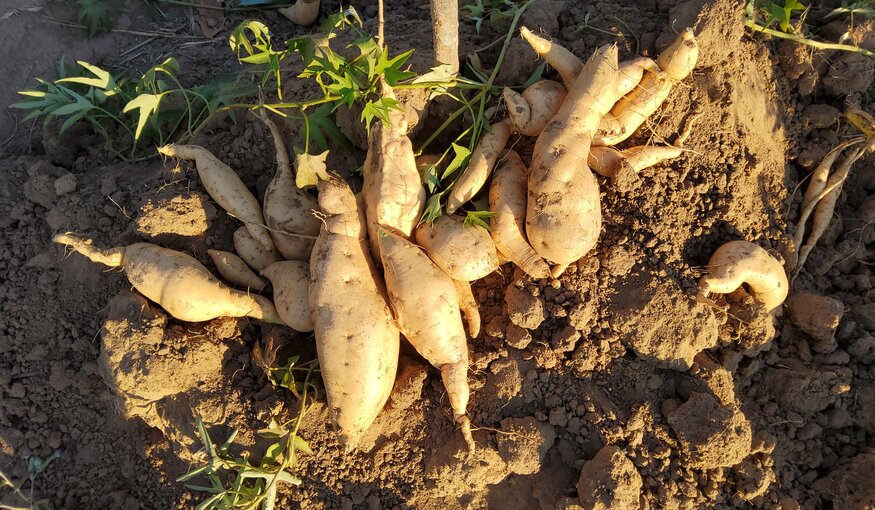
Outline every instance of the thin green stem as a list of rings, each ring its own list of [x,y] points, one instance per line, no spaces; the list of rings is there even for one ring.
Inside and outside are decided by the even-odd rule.
[[[783,39],[789,40],[823,50],[837,50],[858,53],[870,58],[875,58],[875,52],[873,52],[857,46],[833,43],[829,43],[812,40],[796,34],[790,34],[786,33],[759,25],[753,21],[747,20],[744,25],[752,30]]]

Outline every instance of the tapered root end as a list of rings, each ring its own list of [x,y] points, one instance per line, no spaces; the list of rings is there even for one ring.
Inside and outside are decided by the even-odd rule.
[[[469,417],[465,415],[455,417],[456,422],[460,425],[461,432],[468,448],[469,453],[473,453],[476,449],[476,445],[473,439],[471,428],[471,423]]]
[[[92,245],[92,240],[83,238],[68,233],[55,235],[52,240],[56,243],[68,246],[85,257],[94,262],[103,264],[112,267],[120,267],[123,263],[124,248],[119,247],[106,250],[101,249]]]
[[[552,267],[550,271],[552,278],[557,279],[563,274],[570,264],[557,264]]]
[[[177,156],[176,147],[174,144],[170,144],[157,148],[158,153],[166,156],[173,157]]]

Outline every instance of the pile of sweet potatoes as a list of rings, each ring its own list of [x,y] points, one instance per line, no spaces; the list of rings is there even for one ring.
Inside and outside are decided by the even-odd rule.
[[[354,447],[387,401],[396,375],[401,335],[440,372],[453,413],[470,448],[475,447],[466,410],[469,398],[467,338],[479,335],[480,319],[469,283],[494,272],[503,261],[511,261],[535,278],[559,277],[565,269],[594,248],[601,228],[599,186],[593,171],[612,178],[622,172],[634,172],[680,153],[678,146],[612,148],[639,128],[666,98],[673,85],[691,73],[699,51],[689,29],[655,60],[641,58],[620,64],[615,46],[599,47],[585,64],[565,49],[540,38],[524,28],[521,35],[558,72],[565,84],[541,80],[520,93],[505,89],[508,117],[490,125],[447,197],[446,213],[427,223],[421,220],[427,199],[402,111],[390,110],[389,122],[377,122],[371,127],[361,193],[357,196],[348,183],[321,167],[316,197],[297,187],[291,161],[279,130],[266,116],[261,116],[275,140],[278,167],[261,204],[229,167],[202,147],[172,145],[159,149],[162,154],[195,161],[202,184],[217,204],[244,224],[234,235],[235,253],[210,250],[209,254],[226,285],[190,256],[145,242],[104,251],[68,234],[54,239],[100,263],[123,268],[134,287],[182,321],[204,321],[220,316],[246,316],[314,333],[328,406],[343,445]],[[488,184],[490,229],[468,224],[457,213]],[[513,133],[537,138],[529,163],[505,146]],[[394,98],[392,88],[381,82],[381,95]],[[273,302],[257,294],[270,287],[273,291]]]

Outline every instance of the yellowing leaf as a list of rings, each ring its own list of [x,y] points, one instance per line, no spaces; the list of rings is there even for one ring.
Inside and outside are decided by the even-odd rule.
[[[328,178],[326,162],[328,152],[327,150],[320,154],[311,155],[305,153],[296,155],[296,185],[302,189],[311,186],[315,186],[320,178],[324,180]]]
[[[124,114],[137,108],[139,111],[139,115],[137,127],[135,133],[135,139],[139,139],[143,129],[150,117],[159,107],[161,98],[163,94],[141,94],[126,104],[123,110]]]

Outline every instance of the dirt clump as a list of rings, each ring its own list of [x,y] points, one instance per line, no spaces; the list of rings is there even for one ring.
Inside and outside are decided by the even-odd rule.
[[[194,237],[204,235],[207,231],[210,221],[214,219],[217,213],[216,208],[207,196],[197,192],[187,192],[179,193],[175,189],[171,192],[149,198],[140,208],[140,212],[136,220],[136,229],[138,234],[159,242],[167,236]]]
[[[512,473],[523,475],[537,473],[540,469],[546,453],[553,445],[556,435],[552,425],[537,421],[534,417],[526,417],[522,418],[507,418],[501,421],[501,427],[502,433],[497,436],[497,446],[498,452]]]
[[[532,330],[537,329],[546,318],[545,300],[540,294],[540,289],[537,285],[531,284],[525,285],[529,278],[522,278],[508,286],[505,293],[506,310],[511,322],[518,327]]]
[[[869,452],[860,454],[851,459],[849,463],[834,470],[824,477],[816,481],[813,488],[818,491],[822,499],[830,501],[833,508],[840,508],[854,510],[863,510],[875,507],[875,486],[872,482],[873,473],[875,473],[875,453]]]
[[[641,491],[643,484],[642,479],[635,466],[621,450],[614,446],[604,446],[594,457],[583,465],[577,485],[578,494],[581,505],[585,510],[632,510],[641,508]]]
[[[750,423],[741,411],[734,406],[725,405],[710,393],[695,392],[681,405],[667,416],[668,422],[677,437],[686,461],[690,466],[702,469],[712,469],[722,467],[730,467],[738,463],[750,453],[752,432]]]
[[[620,334],[623,342],[641,357],[653,361],[663,367],[684,370],[690,367],[696,354],[703,350],[716,346],[718,342],[718,323],[712,311],[683,292],[675,282],[659,278],[650,273],[644,273],[624,280],[610,301],[610,307],[612,327]]]
[[[834,351],[836,347],[835,340],[835,334],[844,314],[844,304],[837,299],[806,292],[793,292],[786,302],[790,318],[795,326],[814,340],[811,346],[814,351],[820,353],[829,353]]]

